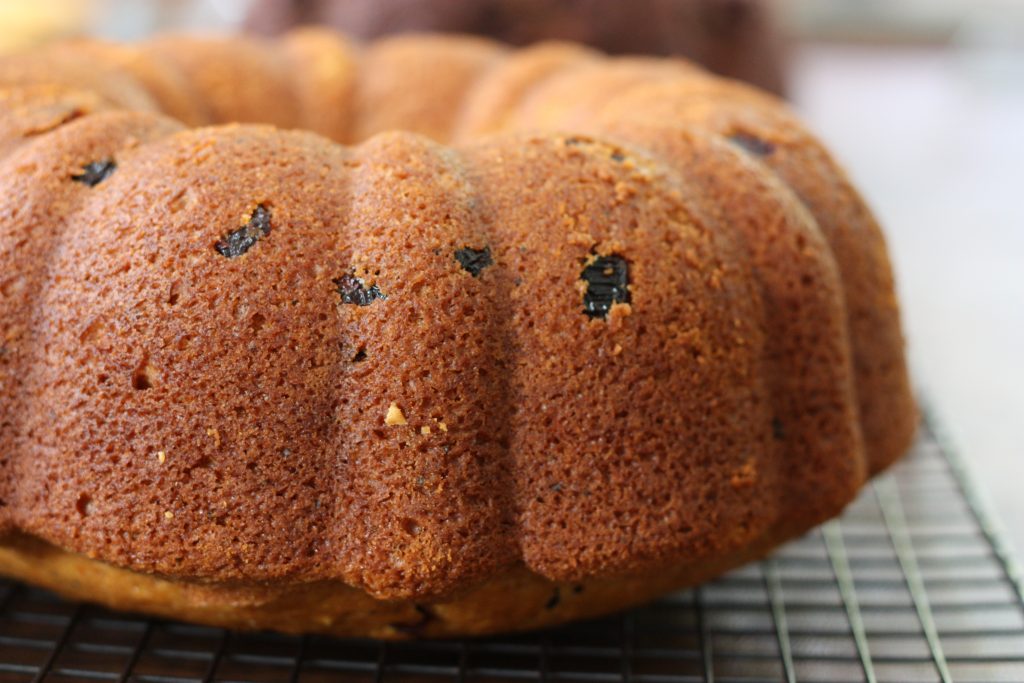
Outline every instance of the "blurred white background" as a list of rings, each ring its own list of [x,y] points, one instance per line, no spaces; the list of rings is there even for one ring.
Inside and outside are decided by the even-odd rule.
[[[967,459],[1019,555],[1024,554],[1024,292],[1024,2],[921,0],[854,2],[803,0],[791,4],[808,12],[787,15],[792,34],[801,39],[792,59],[791,95],[803,115],[842,160],[886,228],[897,274],[915,383]]]
[[[1019,551],[1024,550],[1024,352],[1024,72],[1013,79],[990,78],[965,54],[943,51],[817,46],[801,47],[794,62],[793,96],[802,112],[846,166],[886,227],[898,279],[914,381],[973,468]],[[1018,56],[1017,66],[1024,67],[1024,56]]]

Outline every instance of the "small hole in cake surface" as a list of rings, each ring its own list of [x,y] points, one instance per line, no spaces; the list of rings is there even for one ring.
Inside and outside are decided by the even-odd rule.
[[[250,328],[253,334],[258,334],[264,326],[266,322],[265,316],[259,313],[254,313],[250,319]]]
[[[613,254],[606,256],[597,256],[585,264],[580,277],[587,285],[584,295],[584,313],[591,318],[606,318],[613,304],[630,302],[629,287],[629,263],[621,256]]]
[[[775,145],[756,136],[745,132],[736,132],[727,137],[731,142],[754,156],[763,157],[770,155],[775,151]]]
[[[92,500],[91,496],[85,493],[81,493],[78,498],[75,505],[76,510],[80,516],[84,517],[89,515],[92,510]]]
[[[358,306],[367,306],[378,300],[387,300],[387,295],[380,290],[377,283],[367,287],[364,281],[351,273],[346,274],[332,280],[343,303]]]
[[[81,173],[71,175],[72,180],[86,185],[90,187],[94,187],[108,178],[116,169],[116,163],[110,159],[91,162],[82,167]]]
[[[271,214],[268,208],[260,203],[251,215],[249,221],[242,227],[229,233],[215,244],[216,251],[227,258],[231,259],[236,258],[246,253],[259,241],[271,233]]]
[[[778,417],[774,417],[771,424],[773,437],[777,440],[784,440],[786,437],[786,433],[784,423]]]
[[[469,247],[465,247],[456,251],[454,255],[460,266],[474,277],[478,277],[485,268],[493,264],[490,248],[486,246],[482,249],[476,249]]]
[[[352,358],[352,363],[359,363],[365,361],[367,357],[367,353],[365,347],[360,347],[357,351]]]
[[[133,371],[131,381],[133,389],[139,391],[151,389],[157,383],[158,373],[156,369],[146,361],[144,361]]]
[[[401,525],[404,532],[412,536],[420,535],[418,534],[423,530],[417,520],[409,518],[403,518],[401,521]]]

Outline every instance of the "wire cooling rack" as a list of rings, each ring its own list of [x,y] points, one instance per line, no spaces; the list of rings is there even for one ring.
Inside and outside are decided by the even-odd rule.
[[[827,682],[1024,681],[1024,599],[1020,576],[966,480],[960,461],[929,424],[923,426],[914,453],[871,485],[841,518],[780,549],[770,558],[737,570],[714,582],[621,615],[535,634],[481,640],[395,643],[240,633],[109,612],[95,607],[65,602],[46,592],[15,583],[0,583],[0,683],[31,681],[130,681],[153,683],[235,682],[500,683],[560,681],[653,683],[818,681]]]

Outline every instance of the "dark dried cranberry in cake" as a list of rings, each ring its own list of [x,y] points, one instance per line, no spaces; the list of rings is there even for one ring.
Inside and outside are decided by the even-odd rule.
[[[112,160],[109,159],[105,160],[93,161],[82,167],[82,172],[71,176],[71,180],[82,183],[90,187],[94,187],[109,177],[116,169],[116,163]]]
[[[257,206],[246,225],[230,233],[224,238],[216,243],[215,248],[220,254],[228,258],[235,258],[245,253],[261,239],[269,234],[271,230],[270,217],[270,211],[262,204]]]
[[[474,277],[478,277],[483,269],[493,264],[493,261],[489,247],[485,247],[481,250],[466,247],[455,252],[455,258],[459,263],[463,269],[470,273]]]
[[[754,156],[764,157],[769,155],[774,152],[775,147],[772,143],[750,134],[742,132],[737,132],[727,137],[731,142]]]
[[[607,256],[597,256],[585,266],[580,277],[588,284],[584,297],[584,313],[593,318],[605,318],[614,303],[628,303],[630,300],[628,288],[629,281],[628,272],[628,262],[622,257],[614,254]]]
[[[359,306],[368,306],[376,300],[385,300],[388,296],[382,292],[376,284],[367,288],[364,282],[353,274],[349,273],[332,280],[344,304],[351,304]]]

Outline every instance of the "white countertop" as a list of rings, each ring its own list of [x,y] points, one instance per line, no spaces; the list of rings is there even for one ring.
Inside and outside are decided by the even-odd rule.
[[[1014,62],[999,57],[985,58],[959,50],[821,46],[809,45],[794,52],[792,95],[800,112],[844,164],[874,209],[887,232],[898,281],[914,381],[964,456],[1019,557],[1024,559],[1024,54]]]

